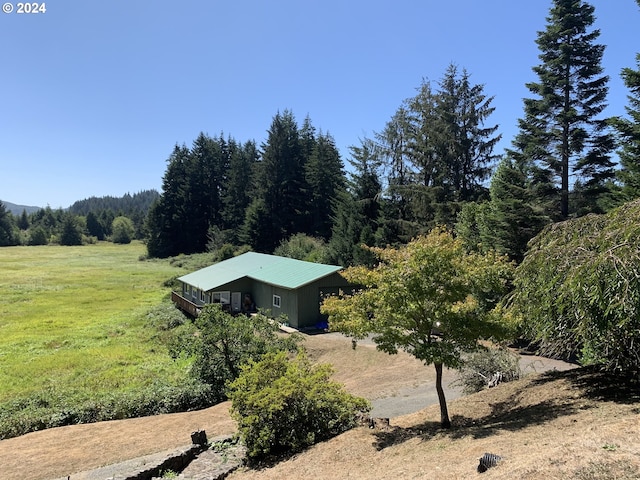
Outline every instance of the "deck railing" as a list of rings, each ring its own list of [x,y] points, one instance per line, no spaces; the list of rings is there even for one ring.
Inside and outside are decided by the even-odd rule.
[[[171,293],[171,300],[181,309],[196,318],[200,313],[201,307],[173,291]]]

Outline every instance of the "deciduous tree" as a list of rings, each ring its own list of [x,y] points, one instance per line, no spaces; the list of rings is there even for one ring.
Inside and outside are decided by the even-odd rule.
[[[329,316],[330,329],[341,332],[357,340],[371,333],[378,349],[393,355],[401,349],[427,364],[434,364],[437,376],[436,384],[440,405],[442,427],[450,427],[450,422],[442,384],[443,366],[456,368],[459,364],[463,353],[477,350],[479,339],[502,336],[507,330],[490,311],[506,291],[513,267],[506,257],[490,252],[485,254],[465,253],[462,242],[443,229],[438,228],[400,248],[371,248],[380,260],[376,268],[351,267],[342,272],[346,279],[361,288],[350,294],[327,297],[320,310]]]

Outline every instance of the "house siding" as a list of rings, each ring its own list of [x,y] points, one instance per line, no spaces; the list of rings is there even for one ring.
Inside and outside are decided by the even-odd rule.
[[[241,292],[243,300],[245,294],[250,294],[256,308],[264,311],[274,318],[285,315],[290,326],[299,329],[315,326],[320,320],[327,320],[320,313],[320,306],[323,296],[330,293],[336,293],[341,289],[349,289],[349,284],[337,271],[295,289],[270,284],[255,278],[243,277],[215,287],[205,292],[204,302],[201,298],[201,290],[182,281],[182,296],[200,307],[210,300],[209,293],[214,292],[230,292],[230,297],[235,292]],[[274,295],[278,295],[280,299],[280,307],[274,306],[273,301]]]

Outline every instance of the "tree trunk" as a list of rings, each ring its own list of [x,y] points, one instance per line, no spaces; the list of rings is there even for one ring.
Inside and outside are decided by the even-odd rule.
[[[440,406],[441,416],[441,428],[450,428],[451,426],[450,420],[448,415],[448,411],[444,391],[442,385],[442,381],[443,363],[435,363],[436,377],[436,389],[438,396]]]

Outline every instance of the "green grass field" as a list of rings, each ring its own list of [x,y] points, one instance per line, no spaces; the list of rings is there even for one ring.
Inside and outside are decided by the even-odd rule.
[[[149,328],[146,314],[151,307],[162,302],[170,291],[162,282],[186,271],[170,265],[169,261],[139,261],[147,250],[140,242],[127,245],[100,244],[75,247],[60,246],[0,247],[0,403],[53,391],[58,396],[93,398],[119,391],[127,391],[160,382],[173,383],[184,375],[186,366],[172,360],[157,339],[157,330]]]

